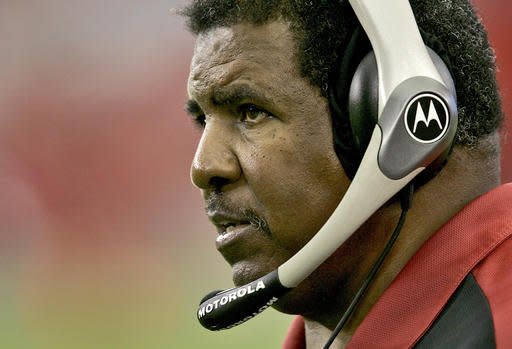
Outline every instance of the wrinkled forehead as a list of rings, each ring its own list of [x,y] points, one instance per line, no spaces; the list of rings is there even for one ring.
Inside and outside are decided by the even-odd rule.
[[[236,55],[237,43],[235,39],[235,31],[230,27],[220,27],[209,30],[205,33],[199,34],[196,40],[196,43],[192,60],[191,68],[199,69],[200,68],[204,69],[210,66],[218,65],[221,62],[218,62],[221,57],[225,59],[233,59]]]
[[[266,65],[270,68],[275,65],[288,64],[295,59],[295,44],[287,22],[281,21],[276,21],[261,25],[256,25],[244,22],[228,27],[216,27],[198,35],[191,65],[190,80],[200,80],[213,68],[229,64],[235,67],[239,64],[252,63],[258,65]]]

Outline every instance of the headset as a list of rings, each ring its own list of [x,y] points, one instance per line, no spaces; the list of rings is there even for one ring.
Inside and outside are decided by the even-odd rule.
[[[348,122],[354,136],[353,142],[364,154],[350,186],[332,215],[307,244],[287,261],[269,274],[242,286],[223,291],[214,291],[203,298],[197,312],[199,322],[207,329],[216,330],[231,328],[248,320],[272,305],[282,296],[302,282],[334,252],[376,211],[426,169],[443,162],[447,157],[453,143],[458,121],[455,86],[447,67],[439,56],[425,45],[408,0],[348,0],[371,44],[372,51],[356,64],[355,72],[347,76],[345,66],[354,60],[351,54],[345,54],[341,64],[339,81],[334,83],[331,92],[331,108],[335,113],[349,115]],[[375,273],[368,276],[366,286],[360,289],[362,295],[392,245],[388,243],[383,254],[374,267]],[[361,33],[356,32],[352,37],[348,51],[355,52]],[[339,331],[355,305],[342,316]],[[341,106],[348,106],[346,114]]]

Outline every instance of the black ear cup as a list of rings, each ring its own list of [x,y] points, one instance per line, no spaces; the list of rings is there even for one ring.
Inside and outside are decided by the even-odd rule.
[[[334,145],[336,153],[348,177],[352,179],[357,171],[363,155],[356,144],[349,116],[348,104],[350,89],[355,72],[363,59],[371,50],[371,46],[370,42],[361,26],[357,26],[350,38],[347,46],[336,67],[334,67],[330,80],[329,87],[329,103],[332,116]]]
[[[378,120],[378,72],[375,54],[371,50],[363,59],[357,68],[352,79],[349,92],[348,105],[348,116],[350,124],[355,148],[358,153],[359,159],[363,156],[367,146],[369,144],[373,130]]]

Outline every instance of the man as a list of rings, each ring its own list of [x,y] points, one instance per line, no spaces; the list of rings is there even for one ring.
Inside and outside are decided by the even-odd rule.
[[[192,181],[203,192],[207,214],[218,231],[216,247],[232,267],[234,284],[242,285],[268,273],[289,259],[318,232],[342,198],[351,181],[358,155],[352,154],[346,122],[336,119],[328,100],[331,85],[352,34],[357,26],[357,20],[347,1],[239,1],[203,0],[193,2],[185,11],[191,30],[198,35],[188,84],[189,98],[186,109],[204,130],[191,169]],[[407,220],[394,247],[350,318],[334,342],[332,347],[455,347],[460,346],[487,347],[512,345],[512,336],[507,334],[506,319],[512,317],[512,302],[505,296],[512,285],[506,266],[511,261],[512,187],[505,186],[490,191],[499,185],[499,142],[497,134],[501,119],[500,103],[495,80],[494,59],[483,29],[468,0],[418,0],[411,3],[424,37],[445,60],[455,81],[458,97],[459,125],[452,153],[442,171],[417,189]],[[273,305],[278,311],[302,315],[295,320],[285,343],[285,348],[323,346],[383,249],[400,216],[400,202],[392,200],[380,209],[307,279]],[[501,283],[497,289],[493,274]]]

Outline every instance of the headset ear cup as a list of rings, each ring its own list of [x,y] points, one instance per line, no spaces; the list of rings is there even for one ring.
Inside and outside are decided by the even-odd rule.
[[[359,64],[366,54],[371,51],[371,46],[366,34],[361,26],[357,26],[351,36],[346,48],[333,69],[330,77],[329,90],[329,102],[333,125],[334,148],[347,176],[352,179],[358,169],[362,156],[355,145],[351,127],[348,108],[349,92],[354,74]]]
[[[376,60],[369,41],[363,29],[359,25],[352,35],[339,63],[334,70],[329,85],[329,101],[333,124],[334,148],[348,177],[353,178],[358,168],[372,135],[375,126],[378,121],[378,70]],[[436,38],[420,30],[423,38],[427,45],[435,48],[437,52],[441,53],[441,57],[433,51],[429,49],[431,57],[446,85],[456,97],[455,85],[445,62],[449,63],[449,59],[443,46]],[[418,182],[425,182],[438,170],[430,171],[435,168],[441,169],[449,154],[448,150],[419,177],[427,178]]]
[[[374,52],[372,51],[362,59],[355,72],[350,86],[348,102],[348,111],[350,127],[352,132],[354,146],[358,152],[357,157],[361,159],[369,143],[374,128],[378,121],[378,68]],[[444,166],[453,147],[453,143],[446,151],[415,179],[415,185],[418,187],[424,184],[434,177]],[[432,60],[439,72],[445,84],[451,91],[454,96],[456,96],[456,90],[453,79],[446,65],[441,57],[431,49],[427,47]]]
[[[375,55],[371,50],[363,59],[355,71],[350,87],[348,103],[348,111],[350,123],[355,145],[359,153],[357,156],[362,157],[369,143],[374,128],[378,120],[378,70]]]

